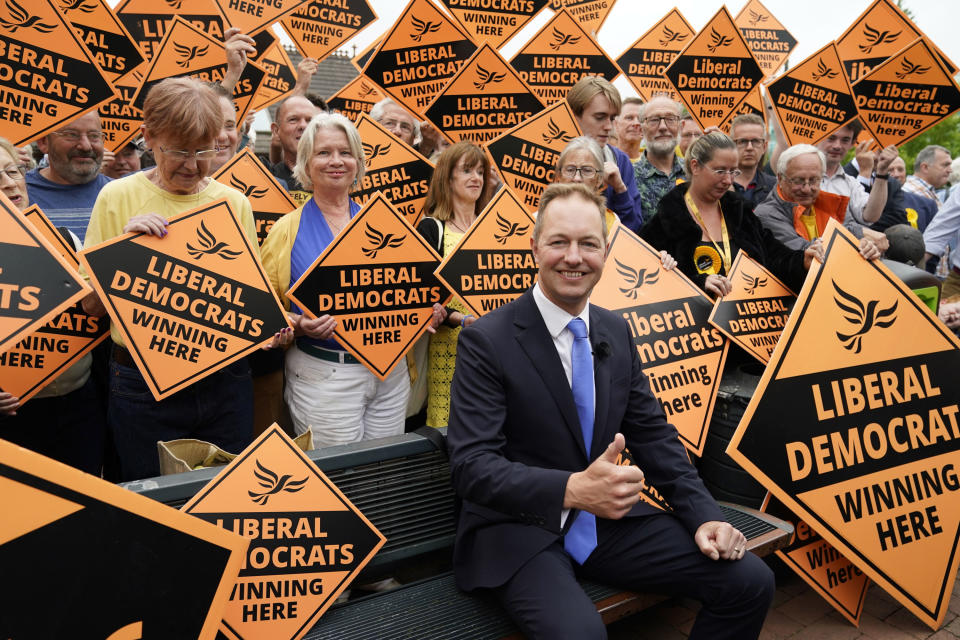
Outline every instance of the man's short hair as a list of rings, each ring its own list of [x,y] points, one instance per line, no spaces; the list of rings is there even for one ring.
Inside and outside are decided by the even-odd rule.
[[[373,105],[369,114],[372,119],[379,123],[384,117],[384,112],[388,106],[393,105],[403,109],[397,102],[390,98],[384,98]],[[421,123],[417,118],[410,116],[413,123],[414,134],[413,139],[412,146],[418,146],[423,140],[421,129]]]
[[[844,126],[851,131],[853,141],[856,142],[861,132],[863,131],[864,127],[861,121],[858,118],[851,121]]]
[[[642,99],[632,96],[622,99],[621,110],[622,112],[623,107],[634,104],[639,106],[642,113],[642,110],[644,103]]]
[[[578,197],[587,203],[595,204],[602,224],[603,238],[607,237],[606,212],[606,200],[604,196],[595,192],[585,185],[578,183],[553,183],[546,188],[541,196],[537,215],[533,231],[534,242],[538,242],[544,224],[545,212],[552,201],[574,197]]]
[[[777,170],[778,177],[785,175],[787,166],[789,162],[801,155],[812,154],[816,155],[820,162],[822,173],[826,174],[826,162],[825,155],[815,146],[808,144],[798,144],[790,147],[781,154],[778,161]]]
[[[642,120],[645,116],[645,112],[653,102],[658,100],[662,101],[666,101],[672,104],[676,109],[678,117],[682,119],[682,114],[684,114],[685,110],[682,104],[666,95],[654,95],[648,102],[644,104],[639,115]]]
[[[946,148],[939,145],[932,144],[923,148],[917,155],[914,162],[914,170],[921,165],[925,163],[929,165],[933,164],[937,152],[941,151],[950,156],[950,151]]]
[[[567,102],[576,117],[581,117],[586,106],[593,98],[600,94],[604,95],[616,113],[620,113],[622,102],[621,97],[617,89],[607,80],[598,76],[587,76],[578,81],[569,91],[567,95]]]
[[[766,124],[761,116],[753,113],[747,113],[745,114],[741,114],[734,117],[731,122],[730,130],[732,134],[733,129],[739,125],[758,125],[765,128]]]

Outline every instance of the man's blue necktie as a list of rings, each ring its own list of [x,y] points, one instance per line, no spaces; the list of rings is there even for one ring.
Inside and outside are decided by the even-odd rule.
[[[566,325],[574,336],[572,351],[571,368],[572,391],[575,403],[587,454],[589,460],[594,427],[594,382],[592,354],[585,323],[581,318],[574,318]],[[592,513],[581,511],[571,525],[564,538],[564,547],[567,552],[578,564],[582,564],[597,546],[596,519]]]

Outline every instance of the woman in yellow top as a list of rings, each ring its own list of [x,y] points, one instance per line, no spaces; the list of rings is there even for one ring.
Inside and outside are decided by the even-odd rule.
[[[409,389],[406,361],[402,359],[382,382],[334,338],[336,319],[326,313],[314,319],[304,316],[301,309],[293,306],[296,344],[287,351],[285,359],[285,396],[296,432],[301,433],[312,430],[315,447],[319,447],[402,434]],[[292,307],[285,294],[361,209],[350,197],[350,192],[364,175],[364,153],[359,134],[352,122],[340,114],[320,113],[311,120],[299,141],[294,177],[314,194],[300,208],[280,218],[273,226],[261,249],[264,268],[283,303]]]
[[[445,149],[439,156],[424,205],[425,216],[416,227],[422,236],[443,256],[453,249],[480,214],[488,200],[486,187],[489,174],[489,162],[480,148],[469,142],[459,142]],[[449,392],[455,365],[457,339],[461,328],[470,325],[475,319],[458,300],[453,299],[446,309],[446,317],[434,335],[430,336],[428,360],[427,426],[446,427],[449,414]]]
[[[254,247],[257,241],[250,203],[242,193],[208,178],[210,164],[217,152],[215,141],[222,127],[221,109],[215,93],[201,82],[186,78],[167,79],[153,87],[145,99],[143,134],[147,148],[155,154],[156,166],[111,182],[103,187],[93,208],[85,239],[87,249],[124,233],[137,232],[164,238],[169,217],[226,197]],[[214,443],[229,452],[239,453],[252,439],[251,371],[243,358],[157,403],[114,326],[111,330],[114,343],[111,366],[108,421],[120,459],[120,474],[123,481],[159,475],[156,441],[192,437]],[[275,342],[279,343],[288,332],[278,327]],[[85,306],[94,316],[98,310]]]

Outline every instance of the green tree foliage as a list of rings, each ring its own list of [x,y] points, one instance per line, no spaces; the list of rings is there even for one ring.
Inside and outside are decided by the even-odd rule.
[[[960,111],[931,128],[912,140],[901,146],[900,155],[905,161],[908,175],[913,172],[914,159],[919,151],[928,145],[933,144],[941,145],[949,150],[952,157],[956,158],[960,151]]]

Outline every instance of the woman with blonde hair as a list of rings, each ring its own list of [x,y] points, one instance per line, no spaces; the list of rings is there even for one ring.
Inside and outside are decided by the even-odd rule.
[[[461,141],[445,149],[439,156],[424,205],[424,217],[417,226],[421,235],[443,256],[456,246],[486,205],[489,197],[487,186],[489,175],[489,161],[481,149],[471,142]],[[445,310],[445,317],[436,332],[429,339],[427,389],[427,425],[434,427],[446,426],[449,413],[449,391],[455,365],[456,344],[460,329],[471,324],[476,319],[459,300],[453,298]]]
[[[313,194],[300,208],[280,218],[273,226],[261,249],[264,267],[278,295],[293,312],[296,342],[286,353],[284,394],[297,433],[313,430],[314,445],[318,447],[402,434],[409,390],[406,361],[402,359],[385,380],[380,380],[334,338],[336,320],[327,313],[313,319],[303,315],[303,310],[291,305],[285,294],[360,210],[361,206],[350,198],[350,192],[364,175],[365,158],[359,134],[352,122],[340,114],[320,113],[310,121],[299,141],[294,177]]]

